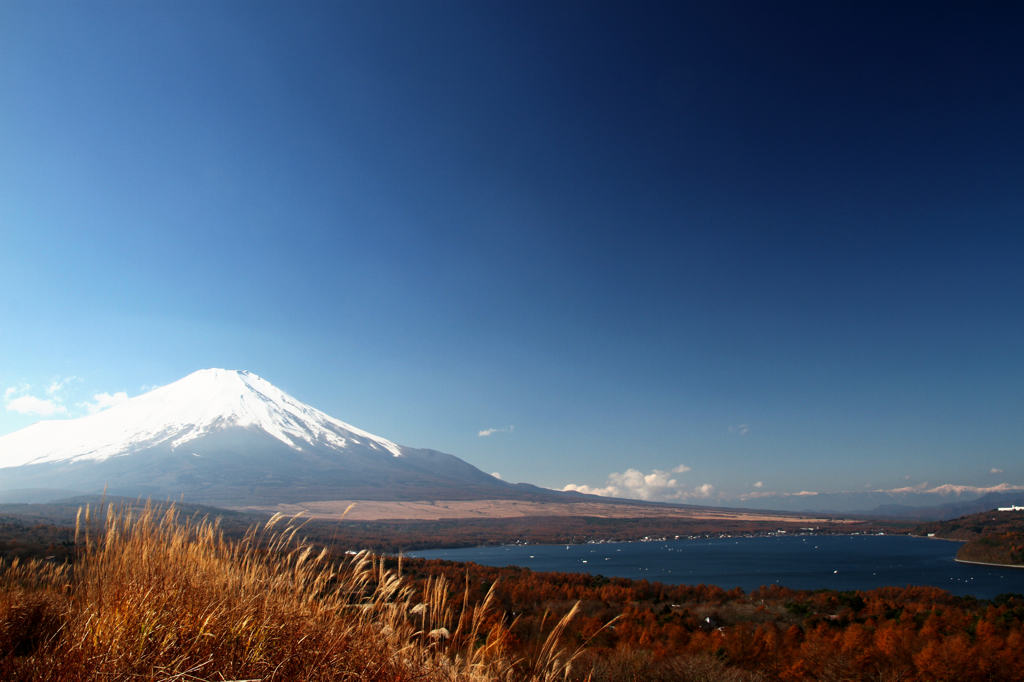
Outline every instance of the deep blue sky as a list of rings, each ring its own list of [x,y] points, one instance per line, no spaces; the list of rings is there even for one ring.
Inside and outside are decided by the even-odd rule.
[[[447,451],[512,480],[603,487],[611,474],[688,466],[672,486],[644,483],[652,496],[693,495],[698,485],[721,501],[749,492],[888,488],[920,484],[1024,484],[1024,46],[1024,10],[1009,3],[692,3],[315,2],[0,3],[0,390],[6,391],[0,434],[31,424],[26,395],[81,415],[89,396],[166,383],[204,366],[247,368],[329,413],[402,443]],[[46,386],[76,376],[49,396]]]

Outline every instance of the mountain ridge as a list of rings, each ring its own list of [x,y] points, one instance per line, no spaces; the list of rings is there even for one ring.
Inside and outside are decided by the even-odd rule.
[[[525,484],[513,484],[497,479],[455,456],[430,449],[405,447],[342,421],[296,399],[259,376],[247,371],[215,369],[200,370],[99,413],[75,419],[43,421],[0,438],[0,491],[55,488],[90,493],[106,489],[112,494],[184,498],[188,501],[220,505],[289,502],[348,497],[363,499],[478,499],[483,498],[566,499],[565,494]]]
[[[45,420],[0,438],[0,468],[60,461],[101,460],[143,447],[169,443],[175,448],[225,426],[256,427],[290,447],[302,451],[297,441],[312,446],[326,444],[344,450],[350,440],[359,445],[364,440],[371,449],[382,449],[401,457],[401,448],[391,441],[348,424],[299,401],[256,374],[247,371],[212,368],[196,371],[176,381],[125,401],[99,413],[75,419]]]

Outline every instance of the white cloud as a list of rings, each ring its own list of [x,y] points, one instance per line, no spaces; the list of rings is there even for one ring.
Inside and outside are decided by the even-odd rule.
[[[993,475],[995,475],[1004,473],[1003,469],[992,467],[994,468],[991,468],[989,473]]]
[[[32,415],[44,417],[67,413],[67,409],[62,403],[62,399],[52,395],[49,388],[45,391],[52,397],[48,398],[37,397],[30,394],[31,385],[22,382],[22,384],[6,388],[4,394],[5,410],[25,415]],[[57,390],[64,384],[59,384]]]
[[[121,391],[113,394],[103,392],[94,394],[92,402],[81,403],[81,406],[85,407],[91,415],[114,406],[128,400],[127,392]]]
[[[488,428],[478,431],[478,437],[488,437],[496,433],[505,433],[514,431],[514,425],[509,425],[505,427],[500,427]]]
[[[38,397],[31,394],[32,385],[24,383],[4,389],[3,400],[7,411],[28,415],[49,416],[69,414],[65,392],[71,384],[83,381],[80,377],[72,375],[53,379],[43,389],[45,397]],[[103,392],[93,394],[92,401],[75,403],[76,410],[86,409],[91,415],[128,400],[127,392],[121,391],[113,393]]]
[[[821,494],[816,491],[811,491],[803,490],[795,492],[784,492],[758,491],[745,493],[739,496],[739,499],[745,500],[774,497],[809,497]]]
[[[747,435],[750,431],[750,426],[747,424],[738,424],[729,426],[729,431],[732,432],[737,433],[741,436]]]
[[[589,486],[585,484],[576,484],[570,483],[563,486],[562,491],[570,491],[603,496],[618,496],[618,489],[612,486],[603,487],[603,488]]]
[[[591,486],[583,484],[568,484],[563,487],[563,491],[574,491],[589,494],[656,501],[676,501],[688,499],[711,497],[715,487],[708,483],[689,488],[672,475],[689,472],[691,467],[681,464],[668,471],[653,469],[649,474],[630,467],[623,472],[610,473],[604,486]]]
[[[54,396],[70,383],[80,380],[75,376],[67,376],[69,377],[55,379],[50,383],[46,389],[46,394],[50,396]]]
[[[496,478],[500,480],[504,480],[499,472],[491,472],[491,475]]]
[[[65,414],[67,411],[65,407],[54,400],[40,398],[28,395],[6,400],[6,410],[26,415],[49,416],[57,414]]]
[[[689,497],[706,498],[710,497],[714,491],[714,486],[709,483],[705,483],[696,487],[693,492]]]
[[[4,393],[4,401],[8,400],[19,394],[26,394],[31,388],[30,384],[23,383],[19,385],[7,387]]]
[[[754,489],[755,488],[759,488],[757,489],[763,488],[764,484],[763,481],[758,481],[753,484]]]

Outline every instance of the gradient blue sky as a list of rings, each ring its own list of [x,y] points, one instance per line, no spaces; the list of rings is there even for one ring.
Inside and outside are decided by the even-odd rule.
[[[307,403],[400,443],[448,451],[506,478],[560,488],[571,483],[672,499],[730,501],[748,493],[885,489],[910,485],[1024,483],[1024,8],[1009,3],[877,3],[223,2],[8,2],[0,3],[0,391],[0,434],[27,426],[50,404],[75,417],[99,393],[131,395],[207,366],[251,369]],[[628,488],[629,469],[655,477]]]

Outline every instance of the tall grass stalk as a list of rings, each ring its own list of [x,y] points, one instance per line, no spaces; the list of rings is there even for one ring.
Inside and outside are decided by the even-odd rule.
[[[88,507],[79,511],[75,532],[80,554],[72,566],[41,561],[0,563],[0,678],[16,680],[466,680],[564,680],[580,650],[564,651],[559,643],[575,608],[556,624],[531,658],[515,658],[510,651],[510,623],[495,607],[494,585],[480,603],[470,603],[468,581],[461,599],[452,599],[453,588],[443,577],[431,578],[419,593],[402,579],[401,570],[388,570],[383,559],[365,551],[339,561],[299,539],[303,520],[275,515],[264,526],[252,529],[240,540],[227,540],[215,520],[182,517],[173,505],[162,510],[148,504],[139,514],[110,505],[101,513]]]

